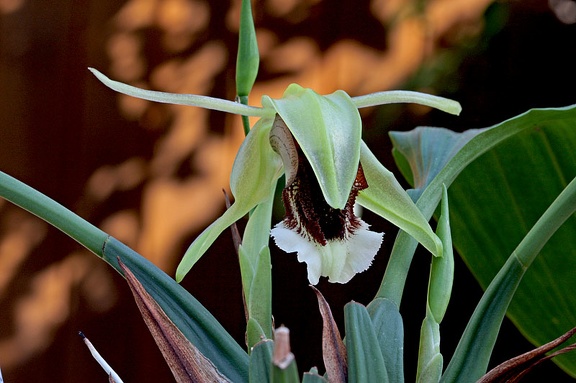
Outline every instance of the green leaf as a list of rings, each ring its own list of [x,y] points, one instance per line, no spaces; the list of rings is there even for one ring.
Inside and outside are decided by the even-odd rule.
[[[388,375],[377,334],[369,314],[365,306],[355,302],[350,302],[344,306],[346,338],[345,338],[348,357],[348,382],[352,383],[359,382],[389,382]]]
[[[334,208],[343,209],[348,199],[350,191],[357,174],[360,155],[360,147],[362,128],[359,112],[349,96],[344,91],[338,91],[326,96],[322,96],[309,89],[303,88],[296,84],[291,84],[286,90],[281,99],[273,99],[267,96],[262,97],[262,103],[265,108],[274,108],[289,128],[310,163],[317,178],[327,203]]]
[[[555,111],[563,117],[543,121],[540,115],[552,111],[533,111],[524,117],[531,128],[507,141],[469,166],[450,188],[452,209],[454,242],[456,247],[479,282],[485,288],[505,261],[507,257],[549,205],[576,174],[576,130],[573,125],[576,118],[576,108],[571,108]],[[572,274],[576,266],[576,243],[573,236],[576,231],[576,219],[572,216],[549,241],[524,277],[509,307],[508,316],[524,335],[537,346],[544,344],[576,324],[576,297],[570,292],[576,290],[576,280]],[[576,359],[569,355],[558,356],[554,361],[572,375],[576,377]],[[520,262],[526,265],[531,260],[521,258]]]
[[[442,128],[420,128],[422,127],[406,132],[389,132],[394,145],[393,152],[395,158],[398,166],[404,176],[417,191],[418,195],[422,193],[423,189],[431,182],[459,150],[473,138],[484,130],[478,129],[474,129],[468,130],[462,133],[458,133]]]
[[[234,382],[246,382],[248,378],[248,355],[210,313],[197,300],[165,273],[139,254],[86,221],[50,198],[0,171],[0,196],[25,209],[62,231],[113,266],[118,272],[122,272],[117,260],[121,258],[123,263],[131,270],[147,291],[158,303],[165,313],[193,344],[197,346],[201,353],[213,362],[221,373]]]
[[[442,241],[444,248],[444,252],[442,257],[436,257],[432,259],[427,302],[431,314],[436,323],[441,323],[447,309],[451,295],[454,276],[454,263],[451,233],[449,219],[449,211],[448,196],[446,188],[444,186],[441,208],[441,214],[438,220],[437,232]]]
[[[440,199],[443,184],[449,187],[462,170],[477,158],[500,143],[526,129],[546,125],[551,126],[568,124],[576,118],[576,109],[572,107],[551,109],[536,109],[506,121],[489,129],[476,131],[474,137],[468,140],[457,153],[441,162],[437,163],[433,161],[427,163],[429,171],[438,174],[431,180],[427,177],[429,183],[423,191],[414,196],[417,200],[416,205],[421,211],[425,218],[431,217]],[[392,299],[396,304],[400,305],[407,275],[417,243],[404,232],[400,232],[397,237],[384,278],[376,296]],[[391,137],[396,149],[404,147],[421,147],[416,151],[397,153],[396,158],[402,154],[405,158],[404,163],[409,163],[414,175],[418,174],[418,162],[426,163],[423,159],[426,153],[432,152],[438,143],[430,139],[424,140],[421,133],[434,128],[429,128],[407,133],[392,132]],[[398,144],[398,140],[404,137],[412,143]],[[428,169],[425,165],[420,169]]]
[[[281,174],[281,163],[280,158],[272,149],[269,143],[269,133],[272,122],[271,118],[266,117],[259,120],[243,142],[238,153],[233,166],[231,178],[231,191],[236,199],[229,209],[198,236],[186,251],[176,271],[176,280],[181,281],[194,265],[203,255],[222,232],[239,219],[246,215],[257,205],[270,198],[271,191]]]
[[[404,334],[403,321],[399,309],[391,300],[380,298],[372,301],[367,307],[381,350],[389,382],[400,383],[404,382],[404,364],[403,360],[404,340]]]
[[[272,360],[272,354],[274,345],[273,341],[268,339],[258,343],[252,348],[250,356],[250,366],[249,371],[250,375],[249,379],[250,383],[271,382]]]
[[[121,271],[118,261],[119,258],[133,273],[168,316],[192,344],[217,367],[220,372],[233,382],[248,382],[249,356],[219,323],[206,308],[201,305],[193,296],[166,274],[146,259],[113,237],[109,237],[102,248],[102,258],[116,269]]]

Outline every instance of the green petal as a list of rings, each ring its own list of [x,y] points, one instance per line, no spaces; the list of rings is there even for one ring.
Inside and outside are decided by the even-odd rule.
[[[187,250],[176,271],[176,280],[180,282],[207,250],[221,233],[233,223],[244,216],[258,204],[269,198],[270,192],[281,174],[281,159],[272,149],[269,143],[269,133],[273,119],[272,117],[264,117],[257,122],[244,141],[239,150],[233,166],[231,178],[231,190],[236,200],[227,211],[200,234]]]
[[[292,133],[310,163],[317,178],[324,196],[328,204],[334,208],[340,209],[344,208],[357,173],[360,156],[360,147],[362,126],[359,113],[351,99],[344,91],[338,91],[326,96],[322,96],[309,89],[304,88],[292,83],[287,89],[281,99],[272,99],[267,96],[263,96],[262,103],[265,108],[274,108],[284,121]]]
[[[430,226],[428,222],[406,192],[398,182],[392,173],[383,166],[365,144],[362,141],[361,150],[361,164],[369,187],[359,193],[357,199],[358,203],[386,219],[412,236],[433,254],[437,256],[442,256],[442,243]]]

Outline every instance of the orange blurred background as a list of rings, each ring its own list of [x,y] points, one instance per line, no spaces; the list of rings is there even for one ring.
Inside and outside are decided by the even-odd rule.
[[[192,107],[157,104],[117,94],[101,84],[85,69],[91,65],[117,80],[150,89],[235,99],[234,74],[240,1],[169,0],[83,1],[0,0],[0,169],[42,191],[138,251],[172,276],[186,245],[225,209],[222,189],[226,189],[235,153],[244,137],[239,117]],[[418,125],[437,125],[459,130],[488,126],[533,107],[562,106],[575,103],[576,2],[569,0],[495,2],[488,0],[332,0],[253,0],[261,59],[260,73],[250,100],[256,106],[263,94],[279,98],[288,84],[295,82],[325,94],[341,88],[353,96],[387,89],[412,89],[454,98],[464,105],[462,117],[453,117],[416,106],[391,106],[361,111],[365,120],[365,138],[387,167],[394,170],[387,130],[408,130]],[[76,333],[83,331],[125,381],[171,381],[171,375],[139,316],[126,284],[110,267],[43,222],[0,199],[0,366],[6,382],[103,382],[106,378]],[[301,369],[320,365],[320,319],[311,290],[307,286],[305,266],[273,249],[274,318],[291,329],[294,350]],[[242,343],[244,324],[239,272],[229,233],[225,233],[185,279],[184,284],[217,318]],[[373,267],[346,285],[319,284],[340,322],[343,305],[352,299],[367,303],[377,290],[396,229],[366,213],[375,230],[386,231],[385,243]],[[407,362],[415,357],[419,322],[423,316],[428,258],[422,256],[409,280],[403,311],[406,322]],[[446,339],[446,350],[450,354],[481,292],[460,264],[456,281],[468,284],[456,293],[445,327],[457,332]],[[503,350],[501,360],[530,347],[507,322],[501,344],[516,343],[520,350]],[[407,366],[407,381],[415,373]],[[548,376],[556,370],[541,370]]]

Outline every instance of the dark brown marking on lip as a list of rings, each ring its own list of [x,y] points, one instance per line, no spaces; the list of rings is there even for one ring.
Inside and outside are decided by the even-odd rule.
[[[286,186],[282,194],[283,201],[286,211],[286,215],[283,221],[286,227],[324,246],[331,240],[343,240],[350,236],[360,225],[360,219],[354,215],[353,208],[358,192],[368,187],[361,165],[359,164],[358,171],[347,202],[344,209],[334,209],[325,200],[312,168],[298,144],[294,141],[298,154],[298,165],[297,172],[292,183]]]

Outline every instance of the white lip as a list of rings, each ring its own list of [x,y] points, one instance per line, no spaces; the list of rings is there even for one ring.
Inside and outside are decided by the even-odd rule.
[[[369,268],[383,240],[383,233],[369,231],[369,225],[361,220],[358,228],[344,239],[331,240],[324,246],[288,228],[281,222],[271,230],[271,234],[279,248],[288,253],[297,252],[299,261],[307,264],[309,282],[314,285],[318,284],[320,276],[328,277],[329,282],[338,283],[346,283],[356,274],[364,271]]]

